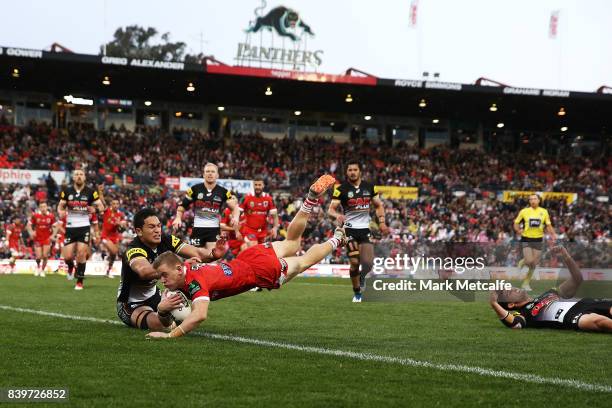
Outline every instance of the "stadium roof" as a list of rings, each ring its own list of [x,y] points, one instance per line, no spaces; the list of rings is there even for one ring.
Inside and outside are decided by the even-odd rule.
[[[377,78],[351,69],[345,75],[311,74],[273,69],[229,66],[209,59],[204,65],[99,56],[4,47],[0,47],[0,89],[5,90],[50,93],[59,99],[66,95],[161,100],[210,105],[241,106],[321,112],[340,112],[390,116],[431,117],[461,121],[477,121],[492,129],[497,122],[504,122],[507,129],[538,131],[554,131],[565,125],[573,131],[607,134],[612,127],[612,94],[609,87],[602,86],[599,93],[589,93],[512,87],[494,83],[483,78],[473,85],[432,81]],[[194,84],[195,91],[189,92],[185,89],[190,82]],[[17,79],[10,74],[15,67],[20,71]],[[105,85],[101,82],[105,76],[109,77],[111,85]],[[346,94],[351,94],[353,103],[345,102]],[[266,96],[265,91],[270,86],[273,96]],[[422,99],[426,101],[426,109],[418,106]],[[497,112],[489,111],[492,104],[496,104]],[[562,107],[566,115],[557,115]]]

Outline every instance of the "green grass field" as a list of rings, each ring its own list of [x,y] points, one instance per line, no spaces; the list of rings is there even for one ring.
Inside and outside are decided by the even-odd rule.
[[[197,333],[176,340],[145,340],[144,332],[97,319],[116,321],[115,299],[118,280],[89,278],[84,291],[76,292],[63,276],[44,277],[0,275],[0,305],[61,314],[65,317],[37,314],[0,308],[0,387],[70,387],[69,406],[94,407],[309,406],[537,406],[609,406],[612,399],[612,335],[546,330],[511,331],[501,325],[485,302],[353,303],[347,279],[299,279],[276,291],[244,294],[212,303],[208,320]],[[530,374],[536,377],[515,379],[507,378],[508,373]],[[92,320],[75,320],[64,316],[97,318]],[[576,387],[564,383],[560,379],[577,381]],[[588,384],[603,386],[589,391]],[[0,407],[23,405],[0,403]],[[37,407],[59,405],[35,403]],[[476,368],[491,370],[477,373]],[[413,361],[433,363],[427,366]],[[449,368],[452,364],[466,367]]]

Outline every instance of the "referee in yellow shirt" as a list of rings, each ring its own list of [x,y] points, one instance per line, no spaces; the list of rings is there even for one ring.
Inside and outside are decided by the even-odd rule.
[[[529,268],[527,275],[523,281],[521,287],[527,291],[531,291],[530,282],[536,267],[540,262],[543,245],[544,229],[551,237],[553,245],[557,238],[556,234],[552,226],[549,215],[547,210],[539,206],[540,202],[540,197],[536,194],[529,195],[529,206],[521,210],[514,221],[514,229],[517,234],[521,236],[521,245],[523,254],[523,258],[519,263],[519,269],[525,265]]]

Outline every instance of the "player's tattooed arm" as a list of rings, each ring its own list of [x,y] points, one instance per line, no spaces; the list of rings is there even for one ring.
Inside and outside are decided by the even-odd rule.
[[[341,225],[345,222],[345,217],[339,210],[340,204],[341,206],[341,201],[337,199],[332,199],[327,212],[328,216],[333,220],[334,220],[339,224],[337,225]]]
[[[226,242],[225,238],[220,238],[217,242],[216,247],[210,250],[206,248],[200,248],[187,244],[183,245],[178,254],[185,258],[193,258],[197,259],[201,262],[206,263],[214,261],[222,257],[225,253],[225,247]],[[223,251],[220,249],[223,248]]]
[[[375,208],[375,212],[378,220],[380,230],[384,234],[388,233],[388,228],[386,224],[385,212],[384,205],[381,199],[377,196],[372,198],[372,202]]]
[[[138,257],[131,261],[130,264],[131,269],[142,279],[145,280],[159,279],[160,275],[153,267],[151,263],[147,259],[143,257]]]

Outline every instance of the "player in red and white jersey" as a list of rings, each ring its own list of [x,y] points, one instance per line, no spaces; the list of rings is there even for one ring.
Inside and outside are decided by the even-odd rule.
[[[278,213],[271,195],[263,191],[264,187],[264,181],[260,178],[254,179],[254,194],[247,194],[240,206],[244,212],[245,218],[244,224],[241,228],[241,232],[248,247],[263,243],[268,236],[273,240],[277,238],[279,223]],[[268,232],[268,214],[274,218],[272,230]]]
[[[112,278],[111,270],[119,250],[119,245],[121,241],[121,229],[126,228],[126,221],[125,216],[119,209],[119,200],[115,198],[111,200],[111,204],[109,208],[107,208],[103,216],[103,220],[101,236],[101,243],[106,249],[108,253],[108,264],[107,277]]]
[[[56,219],[53,213],[50,212],[46,202],[40,202],[38,212],[33,214],[27,226],[28,231],[34,242],[34,246],[37,268],[34,275],[44,277],[48,259],[50,254],[51,241],[54,240],[57,233],[57,229],[55,225]]]
[[[276,289],[325,257],[339,246],[346,242],[346,237],[343,229],[338,228],[331,239],[321,244],[314,245],[302,256],[294,256],[300,247],[301,238],[313,208],[325,191],[334,185],[335,179],[328,174],[319,178],[310,189],[308,196],[287,229],[287,240],[256,245],[243,251],[234,260],[217,264],[206,264],[189,262],[183,263],[182,259],[170,251],[163,253],[154,261],[153,266],[165,287],[170,290],[181,290],[192,302],[190,315],[179,325],[169,333],[153,332],[148,334],[148,338],[166,338],[182,336],[196,328],[207,316],[210,301],[236,295],[257,287],[268,289]]]
[[[12,271],[14,271],[15,265],[15,260],[23,256],[23,252],[24,246],[22,236],[22,232],[24,228],[20,218],[14,217],[13,223],[6,225],[6,235],[9,249],[11,253],[10,264]]]
[[[226,208],[223,213],[223,216],[220,222],[221,231],[226,237],[229,249],[235,257],[243,250],[246,249],[246,245],[242,235],[240,231],[236,231],[235,228],[230,226],[231,223],[232,211],[230,208]],[[242,211],[239,220],[240,224],[244,222],[244,214]]]

